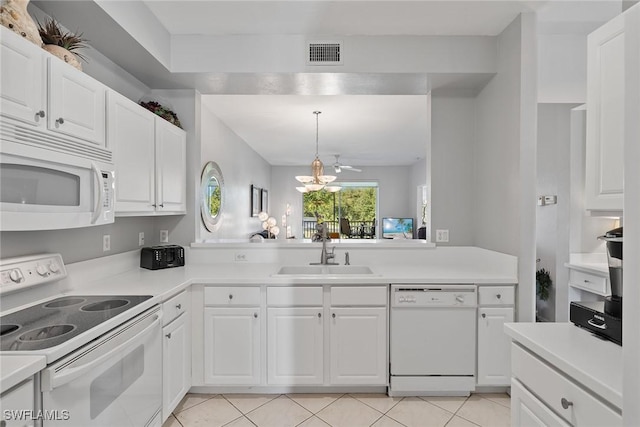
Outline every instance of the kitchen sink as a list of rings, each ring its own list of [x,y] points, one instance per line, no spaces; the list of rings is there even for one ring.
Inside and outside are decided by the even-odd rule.
[[[304,265],[300,266],[282,266],[274,276],[313,275],[323,275],[327,276],[340,275],[374,275],[373,271],[367,266],[337,265]]]

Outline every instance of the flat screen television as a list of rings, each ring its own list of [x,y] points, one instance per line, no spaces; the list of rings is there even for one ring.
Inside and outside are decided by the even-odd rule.
[[[393,239],[413,239],[413,218],[386,217],[382,219],[382,238]]]

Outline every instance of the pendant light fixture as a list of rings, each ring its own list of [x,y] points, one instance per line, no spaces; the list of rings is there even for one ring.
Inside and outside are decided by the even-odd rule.
[[[315,158],[311,165],[311,176],[295,176],[296,180],[305,185],[296,187],[299,192],[304,193],[321,190],[323,189],[330,192],[337,192],[342,188],[338,186],[327,186],[336,179],[336,176],[330,175],[324,175],[324,170],[322,161],[319,159],[318,150],[318,118],[322,111],[315,111],[312,113],[316,115],[316,149]]]

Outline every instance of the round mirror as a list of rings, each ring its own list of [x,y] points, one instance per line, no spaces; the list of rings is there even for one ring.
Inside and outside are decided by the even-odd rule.
[[[224,202],[224,183],[221,170],[215,162],[208,162],[204,167],[201,178],[201,214],[205,227],[210,231],[215,231],[221,219]]]

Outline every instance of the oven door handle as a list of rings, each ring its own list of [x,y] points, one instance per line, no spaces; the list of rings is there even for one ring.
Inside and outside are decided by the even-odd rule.
[[[140,338],[162,322],[162,312],[161,310],[153,315],[155,320],[141,331],[137,333],[123,343],[112,349],[106,353],[83,365],[76,367],[66,369],[64,368],[58,373],[55,372],[55,367],[47,368],[42,371],[41,380],[41,391],[46,392],[51,391],[56,388],[64,385],[78,378],[114,356],[116,353],[124,353],[134,348],[140,344]],[[139,321],[144,321],[144,318]]]
[[[96,177],[98,186],[98,192],[97,203],[96,208],[92,216],[91,220],[91,224],[96,223],[102,213],[103,209],[104,195],[104,183],[101,171],[95,163],[96,162],[91,162],[91,168]]]

